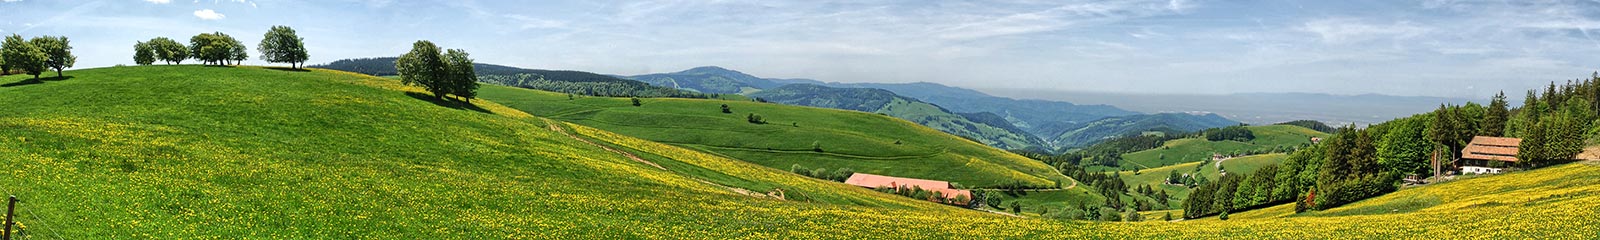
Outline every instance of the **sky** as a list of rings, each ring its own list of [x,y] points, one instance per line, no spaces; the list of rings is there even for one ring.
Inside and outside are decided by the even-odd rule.
[[[1414,1],[1392,0],[1318,1],[1214,1],[1192,0],[1068,1],[1009,0],[1005,1],[752,1],[736,0],[576,1],[216,0],[0,0],[0,34],[68,36],[79,59],[78,68],[131,64],[134,43],[159,36],[182,40],[200,33],[222,31],[253,47],[272,25],[292,26],[305,41],[313,64],[347,58],[396,56],[407,51],[414,40],[430,40],[446,48],[466,49],[478,62],[541,69],[565,69],[625,75],[678,71],[699,66],[720,66],[764,77],[807,78],[833,82],[931,82],[980,89],[1035,89],[1089,92],[1212,94],[1259,92],[1292,92],[1483,98],[1505,89],[1512,97],[1550,82],[1587,77],[1600,66],[1600,1]],[[253,58],[245,64],[270,64]]]

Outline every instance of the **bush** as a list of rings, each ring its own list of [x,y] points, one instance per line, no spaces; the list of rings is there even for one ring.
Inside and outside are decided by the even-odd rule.
[[[636,98],[631,98],[632,105],[635,106],[640,106],[642,105],[640,99]]]
[[[1219,219],[1222,220],[1228,220],[1229,218],[1229,213],[1228,211],[1224,211],[1219,215]]]
[[[726,114],[730,114],[733,113],[730,108],[727,104],[722,104],[721,107],[721,111]]]
[[[762,116],[757,114],[752,113],[747,115],[747,120],[749,123],[758,124],[765,124],[768,122]]]

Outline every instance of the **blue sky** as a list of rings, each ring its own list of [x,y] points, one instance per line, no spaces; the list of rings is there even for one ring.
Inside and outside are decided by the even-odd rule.
[[[80,68],[130,64],[133,42],[161,36],[182,40],[199,33],[221,30],[253,46],[271,25],[289,25],[305,38],[314,64],[352,57],[394,56],[406,51],[414,40],[428,39],[448,48],[464,48],[480,62],[544,69],[570,69],[624,75],[675,71],[705,65],[722,66],[765,77],[802,78],[844,82],[934,82],[973,88],[1054,89],[1072,91],[1215,94],[1249,92],[1369,93],[1482,98],[1504,88],[1514,96],[1547,82],[1586,77],[1600,65],[1600,1],[1203,1],[1199,0],[1099,1],[609,1],[157,0],[83,1],[0,0],[0,34],[67,35],[75,45]]]

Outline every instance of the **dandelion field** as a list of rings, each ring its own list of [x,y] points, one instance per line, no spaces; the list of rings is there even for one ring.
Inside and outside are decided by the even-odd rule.
[[[453,239],[678,239],[865,238],[912,239],[939,238],[1042,239],[1359,238],[1483,237],[1488,238],[1595,238],[1600,226],[1600,166],[1580,163],[1413,188],[1320,213],[1228,220],[1196,220],[1179,222],[1095,223],[1008,217],[924,202],[806,177],[624,133],[556,122],[577,135],[639,154],[678,162],[663,171],[550,130],[546,120],[485,100],[466,107],[415,97],[395,80],[322,70],[296,72],[247,67],[146,66],[67,71],[71,79],[0,87],[0,191],[20,197],[18,218],[28,226],[28,239],[350,239],[440,238]],[[680,173],[685,166],[722,174],[712,182],[756,188],[779,187],[808,198],[784,200],[751,197],[698,181],[699,177]],[[1429,196],[1439,199],[1430,205],[1408,203]],[[22,76],[5,76],[0,84],[22,81]]]

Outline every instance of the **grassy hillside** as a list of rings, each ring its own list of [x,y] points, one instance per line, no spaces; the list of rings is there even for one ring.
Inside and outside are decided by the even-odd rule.
[[[1225,154],[1249,151],[1268,150],[1276,148],[1299,147],[1310,143],[1310,137],[1321,137],[1326,138],[1329,134],[1302,127],[1289,125],[1270,125],[1268,126],[1251,126],[1247,127],[1256,137],[1249,142],[1231,141],[1208,141],[1202,137],[1187,138],[1168,141],[1161,147],[1122,155],[1124,164],[1129,164],[1142,168],[1153,168],[1183,163],[1203,161],[1211,158],[1213,153],[1221,153]]]
[[[1152,114],[1119,116],[1109,117],[1081,124],[1069,124],[1063,123],[1038,126],[1034,128],[1034,132],[1039,132],[1046,140],[1063,149],[1068,149],[1086,146],[1112,138],[1138,134],[1149,131],[1167,131],[1192,132],[1205,129],[1236,125],[1239,123],[1214,114],[1198,115],[1183,113],[1158,113]]]
[[[1497,175],[1474,176],[1454,181],[1425,186],[1405,188],[1393,193],[1318,212],[1294,213],[1293,203],[1234,214],[1226,222],[1210,218],[1191,222],[1211,224],[1242,220],[1246,222],[1269,221],[1324,221],[1328,219],[1344,219],[1350,221],[1403,219],[1416,219],[1418,222],[1396,226],[1378,226],[1355,234],[1375,235],[1389,233],[1404,235],[1436,232],[1438,236],[1491,235],[1500,238],[1532,238],[1571,239],[1594,238],[1600,227],[1600,218],[1594,218],[1600,211],[1600,163],[1575,163],[1535,170]],[[1435,224],[1443,224],[1449,227],[1428,227]]]
[[[582,97],[570,100],[563,94],[499,86],[483,85],[479,96],[535,115],[571,122],[641,138],[705,151],[786,171],[796,163],[808,169],[825,168],[830,171],[840,168],[850,168],[857,172],[952,181],[973,187],[1021,182],[1036,185],[1053,185],[1056,179],[1068,185],[1070,180],[1040,162],[891,117],[861,112],[741,101],[690,99],[641,99],[643,105],[635,108],[627,98]],[[770,124],[752,124],[745,120],[752,113],[762,115]],[[721,113],[722,104],[729,105],[732,113]],[[813,151],[820,146],[821,152]]]
[[[1066,222],[999,216],[902,198],[758,167],[746,163],[586,127],[543,120],[484,100],[470,106],[433,102],[392,80],[331,71],[292,72],[255,68],[152,66],[67,71],[74,78],[31,83],[18,76],[0,77],[0,167],[0,189],[22,199],[17,212],[30,238],[66,239],[319,238],[394,238],[538,239],[682,237],[712,239],[747,238],[881,238],[885,236],[942,236],[996,239],[1145,238],[1281,238],[1461,236],[1468,232],[1487,238],[1593,238],[1600,227],[1596,221],[1600,167],[1575,164],[1526,173],[1441,184],[1462,193],[1484,183],[1499,193],[1439,195],[1443,203],[1412,212],[1373,215],[1313,216],[1252,220],[1121,223]],[[789,200],[755,197],[733,188],[785,188]]]

